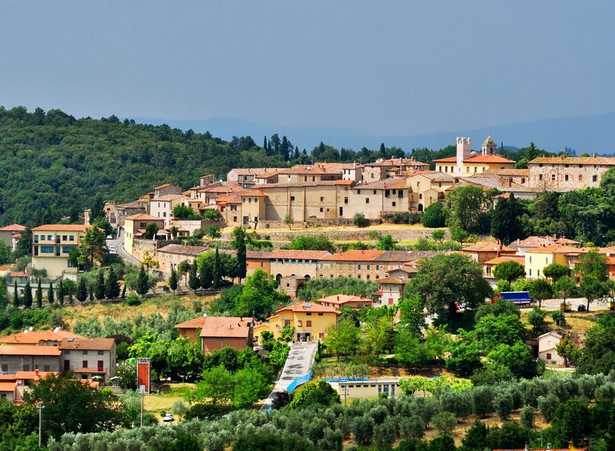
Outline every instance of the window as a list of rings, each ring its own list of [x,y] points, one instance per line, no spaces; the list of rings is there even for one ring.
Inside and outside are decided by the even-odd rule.
[[[344,200],[344,204],[348,204],[348,197],[345,197]]]
[[[88,368],[88,362],[87,360],[83,360],[82,363],[82,368]]]
[[[592,182],[597,182],[597,177],[598,179],[597,175],[593,175],[592,178]]]
[[[307,312],[306,314],[307,316],[311,316],[311,312]]]
[[[287,319],[285,320],[284,321],[284,326],[290,326],[291,324],[291,320]]]
[[[392,206],[395,207],[396,206],[396,202],[392,202]]]
[[[2,364],[1,369],[2,372],[4,373],[8,372],[8,364]]]
[[[377,191],[375,190],[373,190],[373,194],[376,195],[377,193]]]
[[[361,194],[361,190],[357,190],[357,194],[361,195],[359,194]]]
[[[320,212],[323,212],[323,208],[321,206],[319,209]]]
[[[104,355],[104,351],[102,350],[100,350],[96,353],[99,355]]]
[[[69,237],[69,241],[75,241],[75,237],[72,235],[70,236]]]
[[[364,203],[369,204],[369,200],[371,199],[367,198],[365,200],[366,202]]]
[[[539,174],[539,180],[542,181],[543,179],[543,175],[541,174]]]
[[[291,196],[290,199],[290,201],[295,201],[295,196]]]
[[[312,322],[311,320],[307,320],[306,323],[306,327],[310,327],[312,326]]]
[[[579,175],[578,178],[579,182],[583,181],[582,180],[582,175]]]
[[[40,248],[40,252],[43,253],[54,253],[55,249],[55,247],[53,246],[41,246]]]
[[[320,202],[323,202],[324,201],[324,197],[320,197]]]
[[[50,365],[44,365],[43,367],[43,371],[48,372],[50,372]]]
[[[552,360],[552,354],[550,353],[546,353],[546,359],[550,360],[551,358]]]
[[[104,362],[102,360],[98,360],[97,363],[97,367],[98,371],[103,371],[104,367]]]
[[[551,177],[551,181],[555,181],[556,179],[556,174],[552,174]]]
[[[46,239],[45,235],[41,235],[40,239],[42,240],[40,241],[45,241],[45,237]]]
[[[67,241],[67,235],[63,235],[62,238],[63,241]]]
[[[72,248],[71,246],[63,246],[62,248],[62,252],[67,254],[71,252]]]
[[[88,351],[87,350],[83,350],[82,353],[84,355],[88,355]]]
[[[318,313],[318,316],[323,316],[323,313]]]
[[[359,270],[361,270],[361,266],[359,263],[357,266],[358,271]]]
[[[47,235],[47,240],[49,241],[53,241],[53,236],[51,235]]]

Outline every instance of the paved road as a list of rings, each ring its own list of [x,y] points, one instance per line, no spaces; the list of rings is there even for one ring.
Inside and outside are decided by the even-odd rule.
[[[317,342],[300,342],[291,344],[291,348],[280,377],[276,382],[273,390],[260,410],[265,412],[271,405],[271,401],[273,394],[277,392],[286,391],[290,383],[297,378],[307,375],[310,371],[314,361],[314,357],[317,349]]]
[[[563,299],[549,299],[542,301],[542,308],[546,310],[558,310]],[[572,298],[565,301],[570,304],[573,312],[577,312],[577,307],[580,305],[586,306],[588,301],[584,298]],[[590,305],[590,310],[603,310],[607,308],[606,300],[602,299],[594,300]]]
[[[107,240],[107,248],[114,246],[116,250],[118,256],[127,263],[135,265],[139,265],[140,263],[139,261],[125,251],[123,243],[124,243],[124,232],[122,229],[118,238],[117,239]]]

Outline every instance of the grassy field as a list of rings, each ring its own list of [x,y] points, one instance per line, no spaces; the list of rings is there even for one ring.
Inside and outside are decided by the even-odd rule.
[[[167,315],[172,304],[176,301],[187,307],[192,307],[194,301],[199,300],[205,305],[212,300],[216,296],[196,296],[191,294],[187,295],[177,296],[168,294],[146,299],[138,306],[128,306],[123,303],[101,303],[81,305],[77,302],[73,305],[64,307],[65,314],[64,320],[69,327],[79,319],[85,320],[93,316],[101,320],[106,317],[111,317],[117,320],[128,318],[133,318],[138,315],[146,316],[153,313],[158,313],[164,317]]]
[[[546,327],[550,330],[560,330],[565,332],[578,334],[581,338],[585,336],[587,330],[595,325],[596,314],[603,313],[605,312],[596,310],[589,312],[584,312],[566,313],[566,326],[557,326],[553,320],[550,311],[545,317]],[[528,322],[528,316],[532,309],[521,309],[521,320],[529,331],[531,327]]]

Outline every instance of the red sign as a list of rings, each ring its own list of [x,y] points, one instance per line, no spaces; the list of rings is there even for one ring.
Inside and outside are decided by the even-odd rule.
[[[137,358],[137,388],[139,392],[146,394],[150,394],[150,381],[151,383],[150,374],[150,358]]]

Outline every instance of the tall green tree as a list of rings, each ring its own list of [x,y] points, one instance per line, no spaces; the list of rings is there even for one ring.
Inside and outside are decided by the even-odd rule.
[[[65,291],[64,286],[62,278],[58,284],[58,290],[57,295],[59,304],[62,306],[64,303],[64,298],[66,294]]]
[[[31,308],[33,300],[32,291],[31,285],[30,285],[29,281],[27,281],[24,288],[24,305],[26,309],[27,309]]]
[[[108,253],[106,246],[106,237],[104,231],[94,226],[93,226],[86,229],[84,236],[80,241],[79,248],[79,254],[77,258],[78,263],[81,267],[88,268],[92,268],[96,259],[101,263]]]
[[[279,306],[287,301],[287,296],[276,290],[278,284],[271,275],[261,269],[257,269],[252,275],[246,278],[245,284],[241,294],[237,298],[235,302],[235,314],[238,316],[252,316],[260,319],[264,319],[268,316]]]
[[[105,298],[105,287],[104,272],[102,268],[98,271],[98,272],[94,288],[94,294],[96,298],[96,299],[101,300]]]
[[[119,297],[120,293],[120,288],[117,275],[113,267],[109,267],[105,280],[105,287],[104,285],[105,296],[110,299],[114,299]]]
[[[440,314],[446,311],[451,315],[455,315],[457,308],[457,303],[465,303],[469,307],[474,308],[485,302],[486,298],[490,297],[493,292],[488,282],[483,278],[482,267],[466,255],[454,254],[447,255],[443,254],[438,254],[431,259],[423,261],[417,274],[409,283],[410,292],[418,293],[425,306],[430,312]]]
[[[91,215],[90,220],[92,224],[98,219],[102,218],[103,219],[106,217],[104,207],[105,203],[102,195],[100,193],[95,196],[94,201],[91,208]]]
[[[220,259],[219,250],[220,249],[216,248],[214,261],[212,273],[213,285],[214,289],[215,289],[219,288],[221,281],[221,272]]]
[[[50,282],[48,292],[48,300],[50,305],[54,303],[54,293],[53,286]]]
[[[190,266],[188,282],[188,286],[195,292],[200,286],[200,281],[197,272],[197,264],[196,259]]]
[[[441,202],[435,202],[425,209],[421,217],[421,222],[425,227],[436,228],[444,227],[448,216],[448,212]]]
[[[174,267],[171,270],[171,274],[168,281],[170,289],[174,292],[177,290],[178,284],[178,277],[177,272]]]
[[[234,228],[232,233],[233,237],[233,246],[237,253],[238,271],[237,277],[241,279],[246,278],[247,264],[246,259],[247,254],[246,243],[246,237],[245,230],[241,227]]]
[[[6,282],[4,279],[0,279],[0,310],[6,309],[8,305],[9,300],[8,297],[8,291]]]
[[[545,279],[534,279],[530,285],[528,290],[530,295],[532,299],[537,300],[539,304],[539,308],[541,308],[541,304],[543,300],[550,298],[553,294],[553,288],[551,284]]]
[[[525,276],[525,271],[522,265],[516,261],[510,260],[497,264],[493,271],[493,275],[499,280],[505,280],[509,283],[512,283],[513,281]]]
[[[484,192],[480,187],[470,185],[456,188],[448,194],[448,203],[451,214],[449,225],[458,227],[468,232],[473,233],[479,231],[481,218],[486,207],[486,198]]]
[[[139,295],[144,296],[148,292],[150,287],[149,284],[149,276],[145,269],[145,268],[142,264],[138,275],[137,286],[136,290]]]
[[[20,304],[19,297],[17,282],[15,279],[14,283],[13,304],[15,308],[18,308]]]
[[[77,284],[76,295],[77,299],[82,303],[86,301],[88,296],[88,292],[86,282],[84,277],[80,277]]]
[[[38,308],[42,308],[42,301],[43,295],[42,290],[41,279],[39,278],[38,280],[36,292],[36,296],[37,306]]]
[[[544,276],[550,278],[554,283],[558,281],[561,277],[569,275],[569,269],[564,265],[556,263],[552,263],[544,267],[543,272]]]
[[[328,329],[323,343],[326,347],[328,352],[335,356],[339,362],[340,356],[355,354],[361,342],[360,329],[356,327],[353,321],[347,320],[342,320]]]
[[[199,284],[201,288],[207,289],[211,287],[213,283],[213,269],[214,263],[209,259],[205,259],[200,262],[199,271]]]
[[[507,244],[517,239],[522,237],[524,233],[521,221],[521,217],[523,213],[523,209],[514,196],[514,194],[510,194],[509,199],[501,198],[498,202],[491,217],[491,234],[505,244]]]

